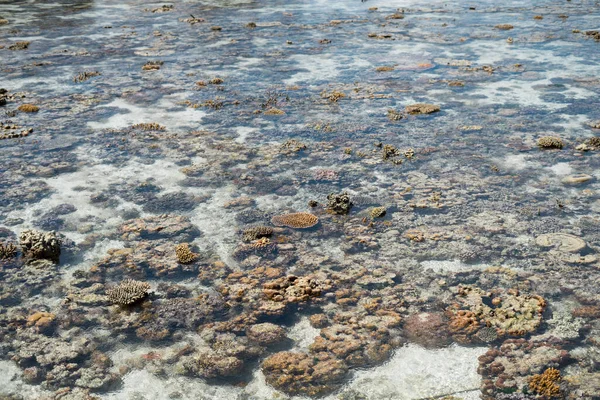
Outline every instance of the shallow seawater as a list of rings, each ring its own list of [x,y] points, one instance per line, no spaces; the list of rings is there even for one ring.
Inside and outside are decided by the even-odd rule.
[[[600,5],[593,1],[358,1],[207,1],[144,2],[136,0],[78,1],[0,1],[0,399],[310,399],[344,400],[399,399],[597,399],[600,392],[600,155]]]

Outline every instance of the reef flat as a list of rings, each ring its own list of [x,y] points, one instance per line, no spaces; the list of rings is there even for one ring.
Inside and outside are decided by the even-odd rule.
[[[30,1],[0,2],[0,398],[9,400],[150,399],[294,400],[316,398],[331,400],[436,399],[597,399],[600,392],[600,62],[599,3],[585,0],[554,2],[537,1],[291,0],[256,1],[248,0],[150,2],[138,0]]]

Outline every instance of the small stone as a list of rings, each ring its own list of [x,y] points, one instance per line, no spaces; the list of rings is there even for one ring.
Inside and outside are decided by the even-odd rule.
[[[590,180],[594,178],[590,175],[584,174],[576,174],[572,175],[569,175],[562,179],[563,184],[575,185],[583,183],[590,181]]]

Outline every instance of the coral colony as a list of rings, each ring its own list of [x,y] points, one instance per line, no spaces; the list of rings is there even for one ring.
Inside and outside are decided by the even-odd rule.
[[[597,400],[600,395],[600,40],[600,5],[591,1],[351,0],[228,1],[206,0],[157,3],[123,0],[0,2],[0,400],[210,399],[445,400]]]

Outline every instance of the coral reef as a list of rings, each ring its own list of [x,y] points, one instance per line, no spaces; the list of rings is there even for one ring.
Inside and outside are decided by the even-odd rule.
[[[542,148],[543,149],[562,149],[564,145],[562,139],[554,136],[543,136],[545,137],[540,137],[537,142],[538,147]]]
[[[30,44],[30,42],[28,41],[19,41],[9,46],[8,49],[11,50],[15,51],[16,50],[24,50],[28,48]]]
[[[263,226],[253,226],[255,227],[248,228],[243,231],[243,241],[251,241],[263,238],[268,238],[273,234],[273,230],[271,227]]]
[[[330,193],[327,197],[328,202],[327,206],[327,210],[334,214],[345,215],[349,213],[351,208],[352,208],[353,204],[347,192],[343,192],[339,194],[334,193]]]
[[[16,245],[14,243],[8,242],[0,242],[0,260],[5,260],[10,259],[16,257],[18,253],[18,249]]]
[[[284,142],[281,146],[281,152],[284,154],[291,154],[296,153],[302,150],[306,150],[307,146],[303,143],[295,139],[291,139]]]
[[[149,293],[151,287],[148,283],[129,279],[123,281],[117,285],[106,290],[106,294],[112,303],[120,305],[131,305],[145,298]]]
[[[25,256],[34,259],[47,259],[56,262],[58,262],[61,252],[61,241],[55,232],[43,232],[35,230],[23,230],[19,236],[20,245]]]
[[[374,207],[369,211],[369,215],[373,218],[381,218],[385,216],[387,211],[388,210],[384,207]]]
[[[182,243],[176,246],[175,251],[177,258],[178,262],[182,264],[188,264],[194,262],[198,257],[198,255],[192,252],[190,248],[188,243]]]
[[[39,107],[35,105],[31,104],[23,104],[18,107],[18,110],[23,112],[30,113],[34,113],[39,111]]]
[[[416,103],[418,104],[413,104],[405,107],[405,111],[410,114],[429,114],[440,111],[440,106],[431,104],[421,103]]]
[[[337,359],[326,353],[311,354],[292,352],[281,352],[268,357],[262,364],[262,370],[268,383],[277,389],[293,395],[322,396],[332,392],[341,386],[348,372],[348,368],[341,360]]]
[[[559,397],[560,393],[560,387],[559,383],[561,380],[561,376],[560,371],[554,368],[549,368],[541,374],[537,374],[533,376],[529,379],[529,389],[534,392],[547,398]]]
[[[102,75],[99,71],[85,71],[80,73],[73,78],[73,82],[77,83],[81,83],[90,79],[90,78]]]
[[[319,222],[319,218],[314,214],[303,212],[298,213],[294,213],[277,215],[272,217],[271,220],[272,223],[277,226],[283,226],[291,228],[309,228],[315,226]]]
[[[143,65],[142,68],[143,71],[153,71],[160,70],[161,66],[165,63],[162,61],[149,61]]]
[[[450,320],[450,330],[455,340],[464,343],[469,343],[482,327],[495,329],[498,337],[509,336],[521,336],[536,331],[540,326],[542,319],[542,314],[546,305],[546,301],[538,295],[522,295],[516,290],[512,289],[505,292],[487,292],[475,287],[460,287],[457,292],[457,302],[447,309],[447,313]],[[494,337],[489,331],[476,336],[480,339]]]
[[[140,123],[132,125],[132,129],[136,130],[149,131],[165,131],[166,127],[157,123],[153,122],[151,123]]]
[[[323,292],[331,289],[331,281],[321,281],[311,277],[299,277],[292,275],[263,284],[263,293],[267,298],[276,302],[296,303],[301,302],[305,302],[314,297],[320,297]]]

